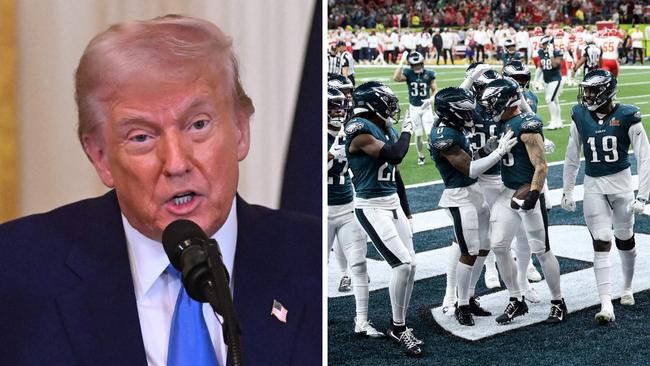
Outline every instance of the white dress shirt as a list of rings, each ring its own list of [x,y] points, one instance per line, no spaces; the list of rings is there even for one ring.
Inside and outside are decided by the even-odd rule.
[[[153,366],[163,366],[167,364],[168,345],[170,334],[170,327],[179,291],[181,287],[181,281],[167,274],[165,270],[170,263],[161,243],[147,238],[131,226],[126,218],[122,214],[122,220],[126,236],[131,271],[133,279],[139,319],[148,365]],[[224,225],[211,237],[219,243],[224,263],[231,277],[230,283],[231,293],[233,288],[233,265],[235,253],[237,234],[237,225],[236,204],[234,199],[229,215]],[[207,302],[203,307],[203,313],[211,339],[216,351],[216,355],[220,366],[226,366],[227,348],[223,339],[221,323],[222,317],[216,318],[210,306]]]

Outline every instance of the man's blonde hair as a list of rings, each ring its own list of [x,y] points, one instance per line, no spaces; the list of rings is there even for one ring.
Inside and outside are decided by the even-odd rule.
[[[164,72],[165,78],[172,80],[185,77],[191,72],[207,70],[215,77],[225,78],[231,89],[234,106],[239,113],[243,113],[248,117],[254,113],[253,103],[241,86],[237,61],[232,49],[232,41],[217,26],[206,20],[176,15],[167,15],[149,20],[125,22],[113,25],[92,39],[81,58],[75,75],[76,99],[78,110],[78,135],[80,139],[95,132],[99,126],[106,122],[105,104],[112,100],[122,84],[136,70],[143,73],[152,72]]]

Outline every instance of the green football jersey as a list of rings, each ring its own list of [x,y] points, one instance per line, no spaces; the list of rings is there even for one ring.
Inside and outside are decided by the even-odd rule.
[[[517,51],[511,54],[507,52],[502,53],[501,58],[503,65],[505,65],[514,60],[516,60],[517,61],[522,59],[522,55],[518,52]]]
[[[439,126],[433,129],[429,139],[429,148],[431,156],[444,181],[446,188],[456,188],[469,186],[478,180],[470,178],[456,169],[448,160],[441,155],[441,152],[455,145],[457,145],[471,156],[470,144],[463,132],[448,126]]]
[[[574,105],[571,117],[579,133],[583,148],[583,154],[585,158],[585,174],[594,177],[604,176],[616,173],[629,167],[628,152],[631,143],[628,133],[630,126],[641,122],[641,114],[639,108],[633,105],[617,104],[612,112],[602,120],[582,105]]]
[[[475,151],[483,147],[488,139],[493,136],[497,137],[499,136],[498,127],[498,123],[494,122],[493,118],[489,115],[487,113],[481,105],[477,104],[473,114],[473,127],[467,128],[466,130],[469,143],[472,150]],[[499,164],[496,164],[482,174],[492,175],[496,175],[500,174],[500,168]]]
[[[527,89],[523,93],[524,96],[526,101],[530,106],[533,113],[537,113],[538,101],[538,97],[531,91]]]
[[[409,104],[415,106],[420,106],[423,104],[424,100],[430,98],[431,92],[431,83],[435,78],[435,72],[431,70],[425,70],[420,73],[416,73],[410,68],[403,69],[403,75],[405,76],[409,94]]]
[[[553,57],[551,57],[545,50],[541,49],[537,51],[541,62],[540,63],[543,74],[543,80],[547,83],[561,80],[561,65],[554,67],[552,65],[552,58],[564,56],[562,52],[558,50],[553,50]]]
[[[378,140],[382,141],[386,144],[393,144],[396,137],[392,128],[388,133],[371,121],[358,117],[354,117],[345,125],[346,140],[346,153],[348,160],[349,168],[352,172],[353,177],[352,182],[354,186],[356,196],[365,199],[375,198],[388,196],[396,193],[395,170],[395,166],[386,162],[378,160],[360,151],[356,153],[350,153],[349,149],[351,141],[357,136],[363,134],[369,134]]]
[[[352,186],[348,170],[348,163],[347,159],[333,159],[331,162],[331,167],[328,163],[328,205],[341,205],[349,203],[353,200],[353,193]],[[331,148],[336,139],[336,138],[328,134],[328,150]],[[339,137],[338,145],[345,145],[345,137]]]
[[[521,139],[522,134],[529,133],[538,133],[543,136],[542,128],[543,124],[542,120],[535,114],[524,114],[522,113],[506,121],[502,125],[503,133],[512,130],[518,142],[509,153],[502,158],[501,167],[501,175],[505,186],[511,189],[517,189],[526,183],[530,183],[536,170],[531,162],[525,145]]]

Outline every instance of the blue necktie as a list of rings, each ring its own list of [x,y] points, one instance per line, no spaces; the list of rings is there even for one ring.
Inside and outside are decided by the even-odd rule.
[[[191,298],[183,286],[181,286],[177,300],[171,324],[168,352],[167,366],[218,366],[216,355],[202,312],[202,304]],[[170,275],[180,279],[180,274],[170,264],[166,270]]]

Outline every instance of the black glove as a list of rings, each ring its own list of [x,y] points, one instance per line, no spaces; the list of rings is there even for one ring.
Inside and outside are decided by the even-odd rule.
[[[521,206],[522,211],[523,210],[529,210],[534,208],[539,198],[540,194],[541,193],[537,190],[532,190],[527,194],[526,198]]]

